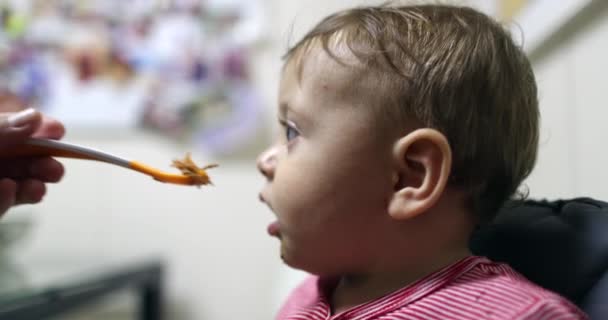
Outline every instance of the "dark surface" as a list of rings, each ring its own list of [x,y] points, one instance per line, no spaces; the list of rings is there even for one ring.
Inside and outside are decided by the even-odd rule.
[[[481,228],[473,235],[470,246],[474,254],[486,256],[495,261],[507,263],[530,280],[569,299],[590,315],[592,319],[608,319],[608,203],[587,198],[577,198],[572,200],[511,202],[501,210],[495,222],[490,225]]]
[[[60,315],[67,313],[73,310],[93,303],[113,293],[127,289],[134,290],[139,296],[139,319],[146,320],[162,320],[163,280],[163,265],[161,261],[153,260],[131,264],[114,264],[110,266],[100,266],[65,277],[57,277],[51,280],[46,279],[34,285],[14,288],[10,290],[3,290],[0,294],[0,320],[38,320]],[[77,269],[73,265],[70,269]]]

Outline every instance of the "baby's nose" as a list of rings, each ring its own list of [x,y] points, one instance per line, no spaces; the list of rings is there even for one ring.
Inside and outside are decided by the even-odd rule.
[[[277,151],[276,147],[272,147],[262,152],[258,157],[257,162],[257,166],[259,170],[266,178],[270,180],[274,178],[274,173],[277,161]]]

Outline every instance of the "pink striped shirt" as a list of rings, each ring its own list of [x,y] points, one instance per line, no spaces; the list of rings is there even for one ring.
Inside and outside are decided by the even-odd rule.
[[[329,303],[328,294],[336,284],[333,280],[311,277],[294,290],[279,312],[277,319],[310,320],[330,319],[335,320],[366,320],[370,319],[387,320],[409,319],[416,320],[466,320],[496,319],[549,320],[587,319],[586,315],[566,299],[532,283],[506,265],[492,262],[486,258],[471,256],[429,275],[404,288],[336,315],[332,315]]]

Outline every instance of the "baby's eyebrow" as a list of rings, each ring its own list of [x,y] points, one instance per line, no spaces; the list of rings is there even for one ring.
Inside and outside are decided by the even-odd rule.
[[[289,120],[298,122],[300,128],[306,126],[310,119],[307,114],[304,110],[300,110],[292,104],[287,101],[280,101],[278,109],[278,117],[284,120]]]

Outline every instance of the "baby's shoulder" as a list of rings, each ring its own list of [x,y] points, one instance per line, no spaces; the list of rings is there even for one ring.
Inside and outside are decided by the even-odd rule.
[[[450,301],[461,307],[473,309],[479,313],[480,319],[486,318],[499,319],[549,319],[559,315],[565,319],[586,319],[584,313],[568,300],[558,294],[543,288],[530,281],[507,265],[486,260],[477,264],[469,270],[456,278],[443,288],[428,296],[429,300]]]

